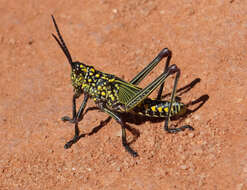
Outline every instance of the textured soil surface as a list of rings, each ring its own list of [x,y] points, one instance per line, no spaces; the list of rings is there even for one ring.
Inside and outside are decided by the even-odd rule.
[[[247,189],[247,73],[247,1],[243,0],[185,0],[181,1],[165,0],[143,0],[55,1],[13,1],[1,0],[0,7],[0,65],[0,189],[54,189],[111,190],[208,189],[231,189],[242,190]],[[156,122],[149,120],[132,119],[127,123],[136,133],[127,132],[127,139],[131,147],[138,152],[139,157],[133,159],[121,145],[121,128],[115,120],[107,120],[107,115],[97,110],[89,109],[79,125],[82,134],[87,134],[69,149],[64,150],[64,144],[74,136],[73,124],[61,122],[61,116],[71,115],[73,89],[70,80],[70,67],[63,53],[50,34],[55,32],[50,14],[54,15],[74,60],[78,60],[105,72],[115,74],[128,82],[140,71],[166,46],[174,53],[170,64],[175,64],[182,70],[178,86],[180,90],[177,94],[181,99],[193,112],[185,117],[171,122],[174,125],[180,126],[188,124],[194,127],[194,131],[186,130],[177,134],[169,134],[163,130],[163,121]],[[144,87],[162,73],[165,62],[161,62],[139,86]],[[172,91],[174,75],[166,81],[164,95]],[[94,107],[93,101],[89,101],[87,108]],[[157,90],[150,96],[155,97]],[[84,100],[80,97],[78,104]]]

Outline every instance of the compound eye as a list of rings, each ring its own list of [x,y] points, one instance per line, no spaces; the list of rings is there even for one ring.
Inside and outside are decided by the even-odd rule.
[[[81,75],[82,74],[83,76],[86,71],[87,73],[87,68],[86,67],[83,63],[79,62],[73,62],[72,68],[76,75]]]
[[[77,74],[81,73],[80,72],[80,64],[76,63],[74,63],[73,67],[73,71]]]
[[[80,70],[80,65],[78,63],[76,66],[76,71],[79,72]]]

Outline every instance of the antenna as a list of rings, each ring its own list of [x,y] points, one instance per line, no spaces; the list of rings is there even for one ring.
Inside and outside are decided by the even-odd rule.
[[[57,36],[52,33],[52,35],[59,45],[61,49],[62,49],[68,60],[71,66],[73,65],[73,62],[69,51],[65,43],[59,30],[54,17],[55,16],[51,15],[54,25],[55,25],[56,31],[58,35],[59,39],[58,40]]]

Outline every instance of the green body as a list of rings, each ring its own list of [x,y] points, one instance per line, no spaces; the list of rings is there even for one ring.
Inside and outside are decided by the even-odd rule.
[[[146,98],[140,102],[134,107],[132,109],[128,109],[126,105],[129,100],[134,97],[137,93],[141,91],[142,89],[133,84],[127,82],[111,74],[104,73],[95,69],[91,66],[88,66],[77,61],[72,70],[71,76],[72,84],[75,90],[76,94],[81,95],[79,94],[85,93],[89,95],[89,97],[93,99],[96,104],[100,106],[102,104],[112,111],[123,112],[130,112],[151,117],[167,117],[170,102],[167,101],[153,100],[149,98]],[[184,114],[183,113],[187,110],[183,103],[177,102],[173,102],[171,109],[171,116]]]

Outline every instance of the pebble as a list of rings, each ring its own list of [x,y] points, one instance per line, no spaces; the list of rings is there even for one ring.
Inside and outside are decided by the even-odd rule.
[[[162,10],[161,9],[160,14],[164,14],[165,12],[166,11]]]
[[[14,38],[10,38],[12,39],[9,39],[9,43],[12,45],[14,45],[16,42]]]
[[[190,133],[187,135],[191,138],[195,137],[195,134],[194,133]]]
[[[119,137],[123,136],[122,135],[122,130],[120,130],[116,132],[116,136]]]
[[[185,119],[185,122],[188,123],[186,124],[191,123],[191,119],[190,118],[186,118],[188,119]]]
[[[244,185],[245,184],[241,183],[237,185],[236,190],[243,190],[244,189]]]
[[[236,103],[239,103],[243,101],[243,99],[242,98],[238,98],[237,100],[236,98]]]
[[[197,114],[196,114],[193,116],[195,120],[200,120],[200,116]]]
[[[182,165],[179,167],[183,170],[189,169],[188,168],[188,166],[184,165]]]
[[[118,13],[118,10],[117,9],[113,9],[112,12],[116,14]]]
[[[122,170],[120,169],[122,168],[118,167],[117,166],[116,171],[120,172]]]

